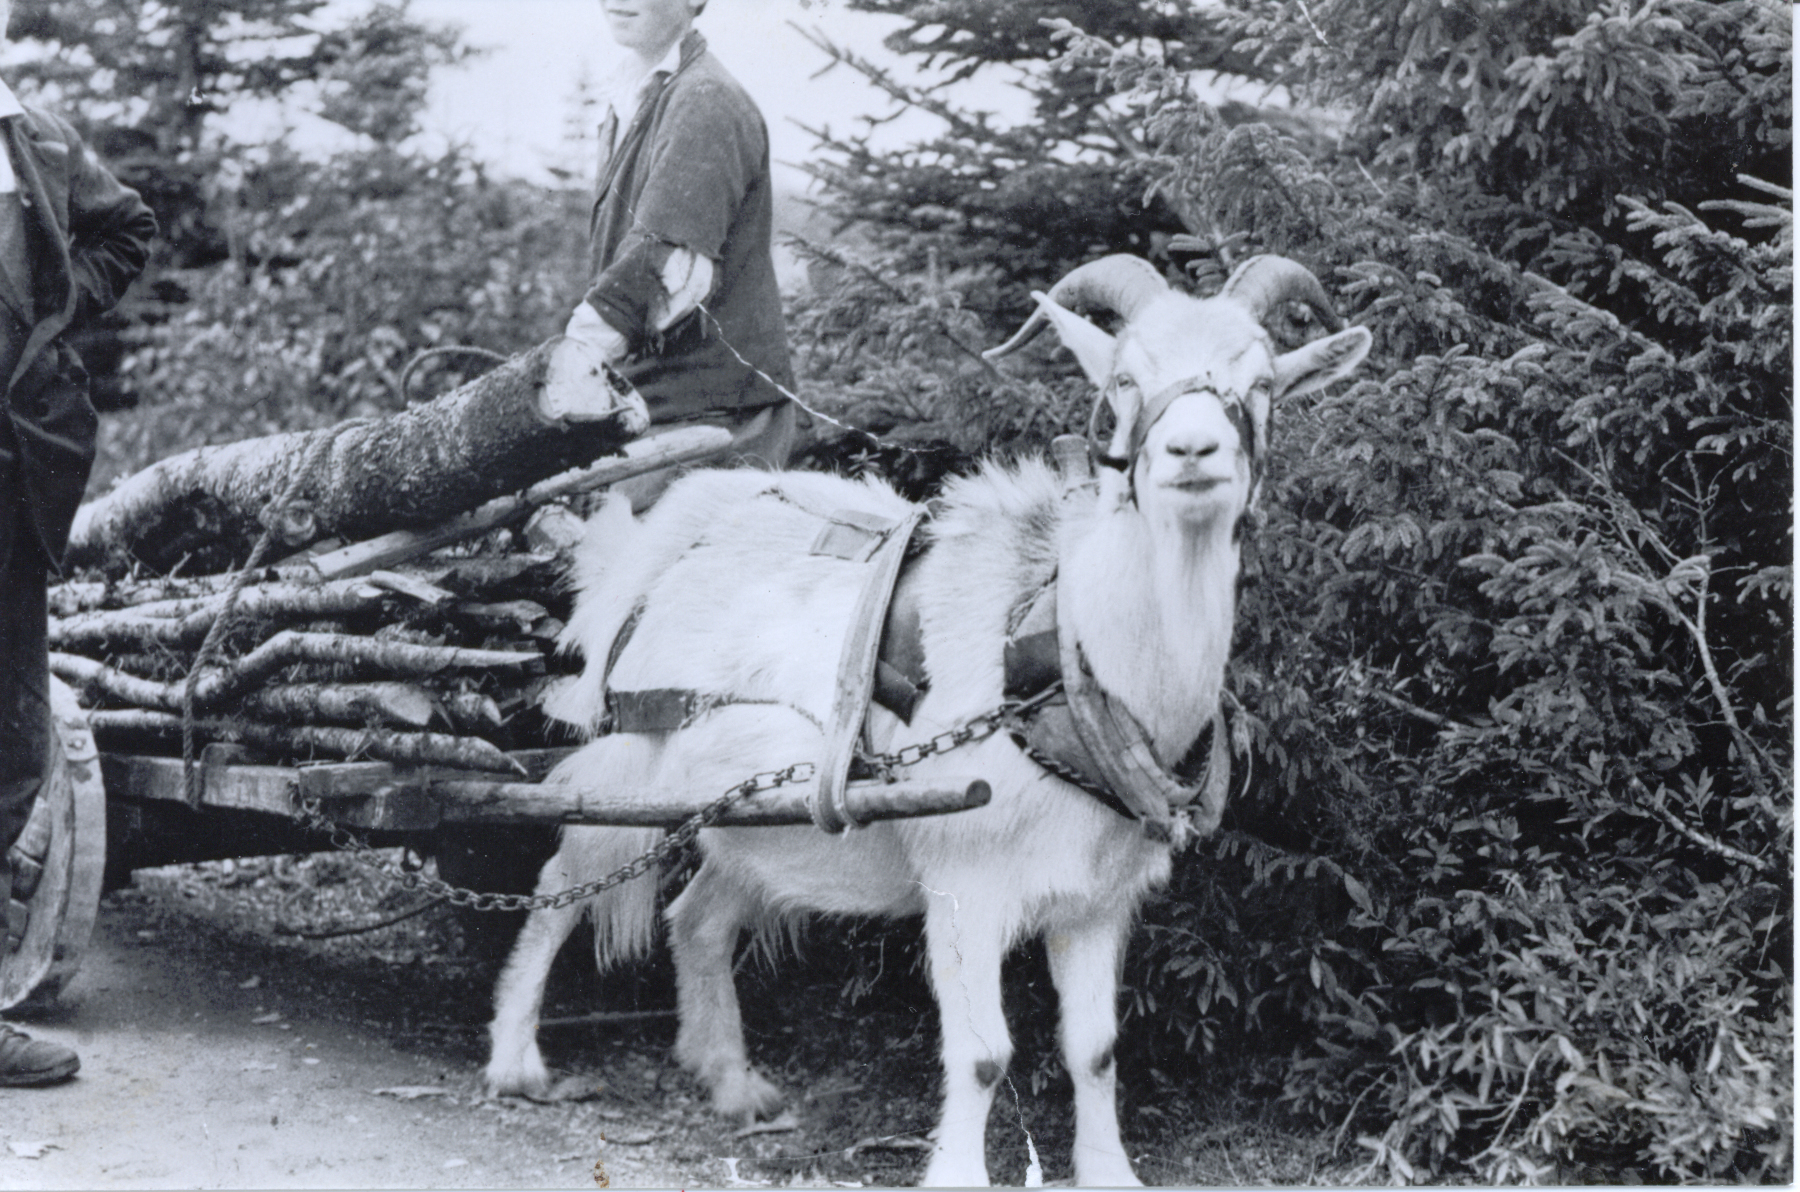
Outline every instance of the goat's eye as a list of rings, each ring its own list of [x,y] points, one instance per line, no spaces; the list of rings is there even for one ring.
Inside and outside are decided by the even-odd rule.
[[[1116,391],[1137,391],[1139,387],[1135,380],[1128,376],[1120,375],[1114,378],[1113,386]]]

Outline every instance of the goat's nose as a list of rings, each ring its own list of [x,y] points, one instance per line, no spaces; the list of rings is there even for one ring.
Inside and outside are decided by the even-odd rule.
[[[1218,435],[1197,430],[1189,430],[1172,435],[1166,443],[1166,449],[1170,455],[1179,459],[1203,459],[1218,452],[1222,446]]]

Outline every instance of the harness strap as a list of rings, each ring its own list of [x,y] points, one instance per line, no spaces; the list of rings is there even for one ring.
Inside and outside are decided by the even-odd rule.
[[[849,813],[846,797],[849,769],[866,720],[867,709],[875,683],[878,651],[897,579],[909,545],[926,512],[923,507],[915,507],[900,521],[890,525],[871,555],[840,658],[823,753],[818,768],[818,783],[808,805],[816,825],[831,833],[861,824]]]

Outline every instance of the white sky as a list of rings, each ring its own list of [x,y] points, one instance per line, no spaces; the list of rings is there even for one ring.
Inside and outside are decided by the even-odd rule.
[[[441,71],[431,99],[430,131],[470,142],[490,161],[529,178],[545,179],[545,167],[556,166],[584,177],[591,173],[592,145],[572,146],[565,137],[582,71],[601,84],[619,52],[607,36],[599,0],[413,0],[412,13],[421,19],[462,25],[467,43],[492,49],[486,57],[460,69]],[[770,129],[773,155],[783,182],[799,187],[803,177],[780,166],[809,156],[814,141],[792,122],[796,118],[841,134],[860,129],[856,116],[889,112],[890,100],[855,73],[842,66],[813,78],[830,61],[788,23],[821,31],[828,39],[907,76],[912,68],[880,45],[883,36],[901,25],[893,18],[848,11],[839,0],[712,0],[697,23],[713,51],[760,104]],[[1025,108],[1003,89],[991,85],[976,90],[976,105],[1017,119]],[[883,137],[910,141],[931,131],[926,117],[883,129]]]

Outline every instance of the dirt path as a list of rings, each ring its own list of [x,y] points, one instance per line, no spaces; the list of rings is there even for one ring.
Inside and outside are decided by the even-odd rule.
[[[0,1188],[260,1188],[264,1187],[595,1188],[596,1163],[615,1187],[726,1183],[726,1164],[670,1160],[670,1148],[627,1144],[700,1124],[703,1116],[681,1092],[663,1104],[634,1106],[615,1099],[550,1105],[484,1101],[476,1093],[480,1036],[455,1019],[469,1004],[442,996],[462,965],[417,960],[416,1000],[409,1005],[379,1005],[387,990],[352,990],[359,968],[250,945],[198,905],[171,911],[160,898],[128,891],[108,897],[94,946],[65,1002],[52,1014],[23,1024],[32,1034],[76,1047],[84,1065],[75,1081],[44,1090],[0,1090]]]
[[[541,1104],[478,1095],[495,957],[467,954],[459,924],[444,908],[375,934],[311,943],[280,932],[280,925],[363,923],[415,903],[409,892],[375,888],[337,856],[150,871],[103,902],[93,950],[55,1011],[22,1024],[34,1034],[76,1047],[84,1064],[77,1080],[46,1090],[0,1090],[0,1188],[596,1188],[596,1174],[614,1188],[912,1186],[923,1166],[923,1137],[937,1110],[936,1038],[928,993],[909,959],[885,941],[821,933],[802,964],[747,965],[738,981],[754,1060],[791,1095],[787,1128],[744,1135],[715,1117],[670,1055],[675,1024],[665,1017],[598,1023],[578,1020],[592,1011],[656,1011],[674,1000],[667,965],[647,964],[598,982],[587,959],[571,949],[552,975],[541,1038],[547,1056],[584,1099]],[[1346,1170],[1316,1139],[1269,1127],[1263,1109],[1200,1104],[1163,1081],[1133,1086],[1128,1077],[1122,1116],[1140,1177],[1165,1186],[1328,1183]],[[1009,1000],[1019,1057],[989,1124],[988,1151],[996,1183],[1020,1185],[1033,1146],[1050,1185],[1069,1182],[1070,1117],[1066,1079],[1044,1068],[1055,1042],[1041,974],[1019,965]]]

